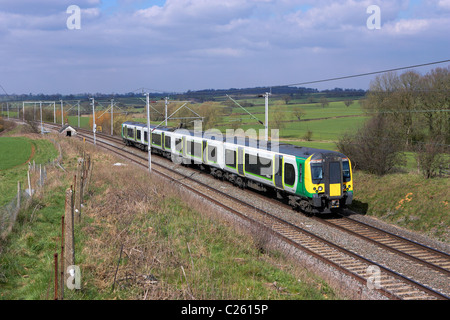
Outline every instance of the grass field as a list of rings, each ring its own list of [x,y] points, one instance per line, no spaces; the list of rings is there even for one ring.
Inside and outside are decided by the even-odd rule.
[[[13,167],[19,165],[24,164],[30,157],[32,153],[33,145],[30,140],[25,138],[19,137],[0,137],[0,170],[5,170]]]
[[[312,140],[317,141],[337,141],[341,135],[348,131],[354,131],[360,128],[369,117],[348,117],[344,118],[319,120],[286,122],[286,126],[279,131],[280,139],[286,138],[287,139],[302,139],[308,131],[312,131]],[[243,125],[240,127],[244,130],[251,128],[257,130],[265,128],[263,126],[247,125]],[[269,124],[270,129],[275,129]]]
[[[89,129],[89,117],[80,117],[80,127],[82,128]],[[70,125],[74,127],[78,127],[78,116],[68,116],[69,124]]]
[[[27,173],[28,167],[27,162],[34,160],[36,164],[43,164],[57,157],[57,151],[54,146],[50,141],[43,139],[39,139],[35,140],[23,137],[0,137],[0,167],[3,169],[0,169],[0,206],[1,206],[7,203],[14,197],[17,192],[17,181],[21,181],[24,187],[27,180]],[[34,149],[34,154],[32,154],[32,149]]]
[[[347,108],[342,101],[338,101],[330,102],[328,106],[323,109],[319,103],[299,104],[291,103],[287,105],[284,102],[276,101],[269,105],[269,109],[276,108],[277,112],[281,112],[285,114],[284,121],[284,126],[280,131],[280,140],[284,139],[301,140],[308,131],[312,131],[312,140],[318,142],[334,142],[338,140],[341,135],[348,131],[354,131],[360,128],[368,118],[364,114],[359,102],[357,100]],[[265,128],[239,107],[234,107],[231,115],[222,116],[215,127],[225,134],[226,129],[230,129],[236,120],[240,120],[239,128],[244,130],[253,129],[258,131]],[[265,121],[265,109],[264,105],[254,105],[256,106],[246,108],[250,113],[263,122]],[[298,107],[302,108],[305,114],[299,122],[292,111]],[[137,116],[132,120],[145,123],[146,118]],[[270,115],[269,120],[269,128],[277,129],[271,120]],[[178,122],[169,120],[168,126],[177,126]],[[152,124],[159,124],[161,121],[152,121]],[[246,101],[251,102],[251,99]]]
[[[328,106],[322,107],[319,103],[297,104],[291,103],[286,105],[284,102],[276,101],[269,105],[269,111],[276,109],[286,114],[286,120],[295,119],[292,112],[297,108],[302,108],[305,112],[305,116],[301,119],[315,119],[342,116],[356,116],[363,115],[363,111],[358,100],[348,107],[345,106],[343,102],[339,101],[334,102],[330,102]],[[246,108],[250,113],[256,116],[263,121],[265,112],[265,105],[257,105],[255,106]],[[246,112],[239,107],[234,107],[231,117],[235,118],[240,117],[246,119],[250,119],[252,118],[244,113]]]

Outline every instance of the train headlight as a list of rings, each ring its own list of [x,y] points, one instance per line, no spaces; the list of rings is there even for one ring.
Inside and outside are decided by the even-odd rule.
[[[318,188],[318,191],[322,191],[323,189],[322,185],[321,187],[320,185]]]

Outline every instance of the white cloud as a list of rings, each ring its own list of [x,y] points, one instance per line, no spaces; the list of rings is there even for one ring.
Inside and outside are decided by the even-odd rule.
[[[427,30],[430,26],[430,21],[425,19],[411,19],[407,20],[403,19],[399,21],[385,26],[384,27],[388,33],[399,35],[414,35],[420,33],[422,33]]]
[[[177,25],[189,23],[195,23],[200,25],[209,24],[220,24],[227,23],[231,20],[235,19],[251,10],[258,1],[227,0],[229,1],[201,0],[167,0],[164,6],[153,6],[147,9],[141,9],[136,12],[136,16],[148,19],[148,24],[163,25]]]
[[[197,50],[189,51],[196,56],[215,57],[235,57],[235,58],[243,56],[245,54],[244,50],[238,48],[226,47],[219,47],[215,48],[206,48],[199,50]]]
[[[439,0],[438,5],[441,8],[448,10],[450,10],[450,0]]]

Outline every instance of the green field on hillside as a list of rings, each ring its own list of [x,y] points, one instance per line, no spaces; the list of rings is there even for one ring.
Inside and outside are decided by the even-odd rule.
[[[354,103],[348,107],[341,101],[329,102],[329,106],[322,107],[320,103],[296,104],[291,103],[287,104],[281,101],[274,101],[269,104],[269,111],[276,109],[286,114],[286,120],[294,120],[293,112],[296,108],[300,108],[304,110],[306,114],[302,119],[315,119],[341,116],[362,115],[363,111],[360,105],[359,101],[354,101]],[[265,109],[265,105],[254,105],[256,106],[244,108],[248,111],[262,120],[264,120]],[[252,118],[247,115],[245,111],[239,107],[234,107],[230,117],[236,117],[241,114],[247,118]]]
[[[89,117],[80,117],[80,127],[82,128],[89,129]],[[73,126],[74,127],[78,127],[78,116],[68,116],[69,125]]]
[[[284,114],[283,122],[284,126],[280,129],[280,139],[302,140],[308,131],[312,132],[312,140],[317,142],[321,141],[330,142],[334,142],[338,140],[341,135],[349,131],[353,132],[359,129],[369,117],[364,114],[359,101],[355,100],[352,105],[346,107],[343,101],[337,101],[329,102],[328,106],[322,107],[320,103],[294,104],[295,103],[286,104],[282,101],[272,101],[269,105],[269,112],[275,110]],[[221,116],[214,127],[225,133],[227,129],[231,129],[234,125],[244,130],[253,129],[258,132],[265,127],[256,120],[242,109],[238,107],[233,107],[231,114],[224,115],[225,106],[219,105]],[[245,109],[262,122],[265,122],[265,109],[264,105],[255,105]],[[300,108],[305,112],[299,122],[293,110]],[[273,115],[269,114],[269,129],[277,129],[272,119]],[[145,123],[147,118],[140,117],[136,117],[132,120]],[[169,121],[168,126],[177,126],[179,121]],[[162,121],[152,121],[152,124],[158,125]],[[251,102],[254,100],[251,99],[239,101]],[[194,105],[189,107],[195,110],[196,106]]]
[[[19,137],[0,137],[0,170],[4,170],[9,169],[18,165],[25,163],[30,157],[32,153],[32,144],[30,140],[25,138]]]
[[[57,157],[57,151],[51,142],[43,139],[35,140],[23,137],[0,137],[0,206],[1,206],[9,202],[17,193],[17,182],[21,181],[23,188],[21,189],[25,189],[25,183],[27,179],[28,161],[35,161],[36,164],[43,164]],[[34,148],[34,154],[32,151]]]

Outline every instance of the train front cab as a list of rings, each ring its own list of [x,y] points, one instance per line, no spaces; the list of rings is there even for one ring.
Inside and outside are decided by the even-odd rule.
[[[315,213],[329,213],[334,209],[343,208],[352,203],[353,197],[353,187],[351,169],[351,164],[350,160],[337,153],[317,153],[308,158],[305,162],[305,166],[308,170],[305,170],[305,190],[308,196],[311,200],[311,204]]]

